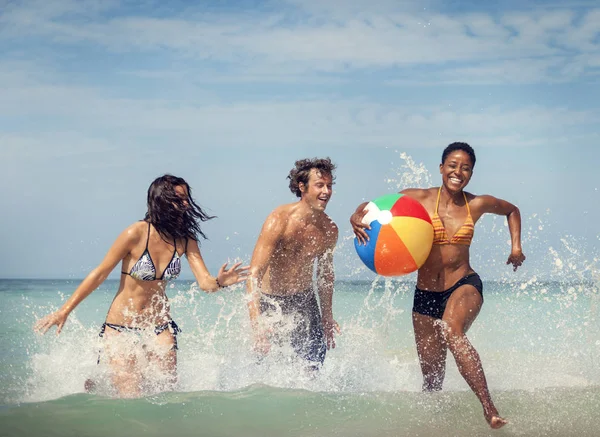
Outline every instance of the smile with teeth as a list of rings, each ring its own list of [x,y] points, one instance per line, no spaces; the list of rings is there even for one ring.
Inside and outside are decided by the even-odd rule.
[[[463,182],[460,179],[452,177],[450,177],[449,179],[452,183],[459,184]]]

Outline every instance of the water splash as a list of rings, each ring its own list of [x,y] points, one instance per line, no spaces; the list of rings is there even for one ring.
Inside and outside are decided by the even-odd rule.
[[[387,178],[386,182],[397,191],[401,191],[408,188],[428,188],[434,186],[432,176],[426,168],[424,163],[416,163],[412,157],[404,152],[400,152],[399,155],[401,162],[396,171],[396,178]]]
[[[275,355],[260,362],[252,351],[252,339],[243,286],[231,287],[217,295],[206,295],[194,284],[177,283],[170,288],[172,313],[181,328],[177,391],[233,391],[256,385],[335,393],[387,392],[392,391],[419,392],[421,380],[410,318],[414,274],[397,279],[376,277],[358,262],[352,244],[353,235],[346,235],[340,241],[335,257],[348,265],[354,278],[374,278],[361,281],[337,281],[334,299],[334,316],[343,328],[336,349],[328,352],[324,367],[316,377],[307,376],[289,355]],[[492,216],[478,223],[472,254],[474,268],[487,268],[495,274],[485,277],[485,304],[469,335],[481,355],[492,390],[533,390],[548,387],[588,387],[600,384],[600,327],[598,314],[600,279],[599,256],[589,243],[565,234],[558,238],[550,210],[529,215],[523,219],[523,244],[529,259],[516,274],[505,263],[510,248],[505,218]],[[114,291],[90,297],[70,318],[69,324],[61,336],[34,337],[20,333],[14,346],[26,349],[26,374],[14,368],[15,400],[20,401],[48,400],[83,391],[84,380],[92,375],[102,376],[103,370],[95,364],[100,343],[98,336],[99,322],[105,315]],[[37,317],[54,309],[58,291],[50,288],[51,293],[38,296],[30,295],[11,305],[19,325],[30,326]],[[431,174],[405,154],[400,154],[401,163],[396,178],[387,180],[393,190],[433,185]],[[469,390],[454,366],[449,364],[445,389],[452,391]],[[150,397],[161,390],[160,384],[150,384],[144,393]]]

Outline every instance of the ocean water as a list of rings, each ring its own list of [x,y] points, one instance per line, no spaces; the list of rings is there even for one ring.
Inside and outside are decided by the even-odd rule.
[[[117,287],[117,281],[107,281],[75,310],[59,337],[52,332],[40,337],[31,330],[36,319],[57,308],[75,289],[79,281],[41,280],[0,280],[0,436],[189,436],[476,436],[499,435],[538,436],[600,436],[597,418],[600,411],[600,297],[595,280],[542,282],[532,278],[526,282],[484,281],[485,305],[468,335],[481,356],[492,395],[501,414],[511,422],[501,430],[491,431],[483,418],[481,406],[457,370],[450,353],[444,392],[426,395],[420,391],[421,381],[411,322],[413,280],[336,281],[333,314],[343,330],[334,350],[329,351],[323,369],[312,378],[284,354],[276,354],[258,363],[252,351],[244,288],[239,285],[210,296],[200,291],[192,281],[176,281],[168,291],[174,319],[183,330],[179,337],[179,381],[176,391],[165,392],[149,383],[142,398],[121,400],[102,386],[96,394],[84,394],[83,385],[88,377],[102,378],[102,367],[96,364],[100,344],[98,332]]]

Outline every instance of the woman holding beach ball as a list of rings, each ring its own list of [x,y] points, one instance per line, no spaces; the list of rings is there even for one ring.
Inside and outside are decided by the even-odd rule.
[[[488,195],[477,195],[464,191],[472,177],[476,159],[474,151],[468,144],[457,142],[445,147],[439,168],[442,179],[442,186],[424,189],[412,188],[400,192],[419,202],[428,212],[433,230],[432,247],[425,261],[418,269],[412,316],[417,350],[423,377],[423,391],[440,391],[444,381],[447,350],[451,350],[461,374],[481,402],[485,418],[492,428],[499,428],[508,422],[499,413],[491,398],[480,358],[477,352],[466,336],[467,331],[476,318],[484,302],[482,281],[470,264],[470,246],[474,233],[474,226],[484,214],[489,213],[506,216],[511,239],[511,252],[506,263],[512,265],[515,271],[526,260],[521,248],[521,219],[519,209],[507,201]],[[371,227],[365,217],[369,212],[362,203],[350,219],[358,244],[365,245],[368,241]]]

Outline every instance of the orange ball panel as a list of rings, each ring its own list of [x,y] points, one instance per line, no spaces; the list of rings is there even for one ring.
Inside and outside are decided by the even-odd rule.
[[[384,276],[397,276],[410,273],[418,269],[418,267],[409,251],[391,225],[383,225],[379,233],[375,250],[374,263],[377,273]]]
[[[411,255],[418,267],[422,266],[428,257],[432,247],[433,238],[434,234],[433,227],[430,223],[419,218],[409,217],[394,217],[388,226],[392,227]]]

